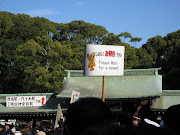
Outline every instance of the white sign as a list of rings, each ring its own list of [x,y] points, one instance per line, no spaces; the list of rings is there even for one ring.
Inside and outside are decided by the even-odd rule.
[[[122,76],[124,73],[124,55],[125,47],[123,46],[104,45],[101,45],[87,44],[85,50],[85,62],[84,75],[87,76]]]
[[[79,99],[80,93],[81,92],[73,91],[72,90],[72,94],[70,104],[74,103],[75,102]]]
[[[46,104],[46,96],[7,96],[6,99],[6,107],[25,107],[38,106],[42,106]]]

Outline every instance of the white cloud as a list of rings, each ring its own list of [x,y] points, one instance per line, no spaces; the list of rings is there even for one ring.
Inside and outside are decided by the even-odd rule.
[[[38,16],[47,15],[58,14],[56,12],[50,9],[41,9],[37,10],[30,10],[25,13],[33,16]]]
[[[83,6],[85,3],[81,1],[79,1],[75,3],[74,6]]]

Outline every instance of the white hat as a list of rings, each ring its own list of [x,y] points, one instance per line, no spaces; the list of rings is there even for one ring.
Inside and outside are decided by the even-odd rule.
[[[141,120],[139,117],[133,116],[134,119]]]

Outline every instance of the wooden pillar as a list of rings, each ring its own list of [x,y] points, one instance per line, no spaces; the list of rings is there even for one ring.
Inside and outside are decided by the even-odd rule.
[[[105,102],[105,76],[103,76],[103,81],[102,94],[102,101]]]

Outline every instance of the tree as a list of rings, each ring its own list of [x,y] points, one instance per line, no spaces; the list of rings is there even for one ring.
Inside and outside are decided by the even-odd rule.
[[[152,66],[155,67],[162,67],[162,69],[160,72],[163,76],[163,89],[170,89],[168,90],[175,89],[180,89],[180,85],[177,83],[179,79],[180,70],[179,67],[179,61],[180,41],[180,30],[179,30],[176,32],[170,33],[166,36],[162,38],[161,36],[154,37],[148,40],[148,42],[144,45],[141,47],[144,48],[152,57],[154,62],[157,62]]]
[[[111,45],[120,45],[121,43],[121,39],[117,36],[112,33],[108,33],[108,35],[106,36],[104,36],[102,44]]]
[[[57,67],[55,63],[56,61],[60,63],[60,58],[62,62],[62,59],[60,53],[62,54],[67,52],[61,44],[60,42],[56,41],[52,42],[52,37],[59,34],[55,26],[57,24],[50,21],[44,18],[32,18],[28,15],[22,14],[15,15],[10,13],[4,12],[0,12],[0,70],[1,74],[0,79],[0,88],[1,92],[6,93],[27,92],[31,92],[32,89],[26,89],[25,87],[26,85],[23,86],[25,79],[29,75],[27,69],[30,69],[30,67],[36,67],[31,65],[36,61],[40,64],[41,69],[45,68],[48,71],[46,76],[56,71],[52,71],[51,67]],[[64,75],[65,75],[62,67],[62,71],[57,72],[62,75],[60,80],[61,82]],[[52,88],[48,90],[53,91],[60,91],[60,87],[56,90]],[[57,84],[61,84],[62,88],[62,82]],[[52,78],[55,78],[53,74]],[[43,91],[45,89],[39,89]],[[38,93],[38,89],[33,89],[37,90]],[[49,46],[46,44],[50,44]],[[50,48],[49,50],[46,48]]]
[[[141,47],[143,48],[152,56],[153,60],[154,61],[156,62],[154,66],[155,67],[160,67],[162,65],[164,54],[165,56],[165,48],[167,44],[165,40],[160,36],[156,36],[158,37],[154,37],[147,40],[149,41]]]
[[[137,67],[135,68],[144,68],[142,69],[147,68],[152,68],[155,63],[155,61],[153,61],[153,59],[151,55],[147,53],[147,52],[144,48],[140,47],[142,48],[137,49],[136,55],[137,55],[139,59],[139,63]]]
[[[162,73],[164,77],[163,80],[163,88],[165,89],[176,90],[174,89],[179,90],[180,88],[180,86],[178,82],[180,81],[179,77],[180,75],[180,66],[179,62],[180,54],[180,30],[177,31],[172,33],[170,33],[162,39],[164,39],[166,41],[167,45],[166,45],[164,50],[165,50],[164,58],[163,58],[164,60],[162,64]]]
[[[124,60],[125,64],[124,62],[124,68],[127,69],[136,68],[137,67],[139,62],[138,61],[139,58],[136,56],[136,48],[133,47],[128,44],[124,43],[123,42],[123,46],[125,46],[125,55]]]
[[[180,84],[178,83],[180,80],[179,75],[180,77],[180,65],[179,61],[180,57],[180,42],[179,40],[179,45],[173,52],[169,57],[162,69],[164,71],[162,72],[164,76],[163,82],[164,84],[164,89],[175,90],[179,90],[180,88]]]
[[[148,43],[141,48],[138,49],[129,45],[129,44],[120,42],[122,37],[124,40],[129,37],[135,44],[141,39],[137,37],[133,38],[130,33],[126,32],[117,35],[110,33],[102,26],[84,22],[85,21],[75,21],[65,24],[61,23],[61,24],[52,22],[47,19],[37,17],[33,18],[28,15],[20,14],[15,15],[7,12],[0,12],[0,89],[2,93],[34,92],[58,92],[62,90],[63,79],[66,75],[63,69],[76,70],[82,70],[84,66],[84,44],[99,44],[122,45],[126,47],[125,51],[125,68],[146,68],[169,61],[171,52],[173,52],[178,40],[174,38],[177,33],[175,35],[170,34],[167,38],[149,39]],[[157,49],[158,44],[162,47]],[[167,42],[167,46],[163,44]]]
[[[133,38],[133,36],[130,41],[130,42],[134,42],[135,44],[134,48],[135,47],[136,49],[137,42],[139,42],[143,39],[138,37]]]
[[[0,12],[0,36],[2,40],[2,36],[6,36],[5,35],[11,26],[12,24],[11,18],[10,18],[8,13],[4,12]]]
[[[23,80],[23,89],[27,92],[58,92],[61,90],[62,86],[62,81],[65,75],[64,68],[60,63],[60,56],[62,51],[65,51],[62,45],[58,42],[57,41],[53,42],[50,37],[51,36],[45,35],[44,36],[36,38],[36,41],[32,40],[27,41],[26,43],[19,46],[18,46],[17,50],[18,54],[18,58],[17,63],[24,67],[24,71],[25,77]]]
[[[125,39],[128,38],[132,38],[131,34],[127,32],[126,32],[119,34],[118,37],[123,37],[124,38],[123,42],[124,44]]]
[[[83,21],[72,21],[72,22],[65,24],[56,25],[57,31],[59,31],[59,37],[54,37],[54,39],[56,39],[60,41],[64,41],[68,40],[73,41],[84,41],[86,43],[97,44],[101,44],[104,36],[108,33],[106,29],[103,27],[98,25],[87,23],[86,23]]]
[[[3,92],[10,93],[10,89],[11,90],[19,89],[20,87],[20,86],[17,82],[17,77],[19,77],[19,73],[15,70],[14,69],[13,64],[14,66],[14,60],[16,56],[16,52],[15,50],[17,43],[12,40],[8,37],[9,32],[13,24],[13,20],[11,19],[15,16],[13,14],[5,12],[0,12],[0,73],[1,71],[0,80],[0,88],[1,92]]]

